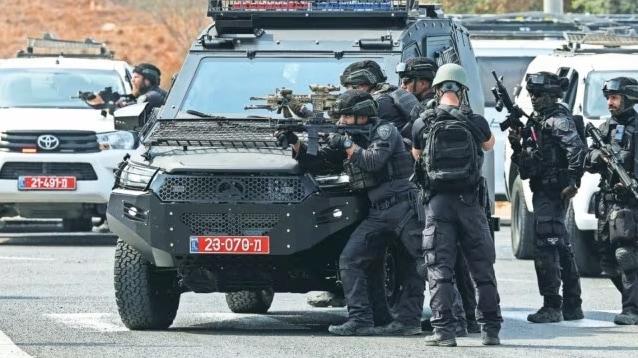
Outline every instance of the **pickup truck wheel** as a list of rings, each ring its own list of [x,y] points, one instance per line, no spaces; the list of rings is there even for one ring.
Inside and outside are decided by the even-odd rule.
[[[533,259],[534,221],[533,213],[528,210],[524,196],[523,188],[521,178],[517,177],[514,182],[512,187],[511,216],[511,240],[513,253],[516,258],[521,259]]]
[[[92,218],[77,218],[69,219],[65,218],[62,222],[63,226],[63,230],[66,232],[88,232],[92,231],[93,224],[92,223]]]
[[[132,330],[159,330],[168,328],[172,323],[176,315],[180,299],[180,294],[172,290],[173,285],[176,275],[174,271],[162,271],[142,257],[140,253],[119,238],[116,247],[114,277],[116,302],[121,319],[125,326]]]
[[[566,230],[572,245],[574,253],[576,265],[578,269],[580,276],[585,277],[598,277],[601,273],[600,259],[595,251],[595,244],[594,231],[582,231],[578,229],[575,223],[575,213],[571,202],[570,202],[565,221]]]
[[[227,304],[230,310],[235,313],[266,313],[269,309],[272,303],[274,296],[274,289],[265,289],[267,290],[248,291],[229,292],[225,294]]]

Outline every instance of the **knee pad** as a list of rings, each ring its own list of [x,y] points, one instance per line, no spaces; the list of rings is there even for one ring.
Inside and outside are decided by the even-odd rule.
[[[638,269],[638,257],[636,254],[635,249],[628,247],[618,247],[615,252],[615,256],[619,266],[623,272],[630,272],[634,271]]]

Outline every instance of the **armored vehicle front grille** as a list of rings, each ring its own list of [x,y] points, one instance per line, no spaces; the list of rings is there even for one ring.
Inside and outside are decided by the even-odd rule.
[[[303,187],[302,176],[165,176],[159,188],[158,195],[162,201],[179,202],[187,202],[240,203],[300,203],[311,193]]]
[[[74,176],[78,180],[84,180],[88,181],[97,180],[97,175],[90,163],[77,163],[55,162],[5,162],[0,171],[0,179],[6,179],[17,180],[19,176]]]
[[[277,225],[280,219],[277,214],[267,213],[185,213],[180,216],[180,221],[189,228],[193,235],[247,235],[245,236],[265,235],[270,230]]]
[[[58,130],[48,131],[16,131],[4,131],[0,136],[0,149],[7,150],[13,152],[21,152],[25,149],[34,149],[39,153],[84,153],[99,152],[100,150],[95,132],[89,131],[62,131]]]

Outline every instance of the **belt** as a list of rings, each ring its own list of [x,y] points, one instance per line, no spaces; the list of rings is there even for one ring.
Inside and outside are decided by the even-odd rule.
[[[408,193],[401,194],[394,197],[388,198],[388,199],[377,202],[371,204],[371,207],[377,210],[382,210],[387,209],[399,203],[411,200],[415,197],[413,194],[408,192]]]

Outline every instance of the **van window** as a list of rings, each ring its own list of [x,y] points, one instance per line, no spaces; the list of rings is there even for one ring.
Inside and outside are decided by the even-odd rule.
[[[494,107],[496,103],[494,96],[491,91],[495,84],[494,78],[491,72],[495,70],[498,77],[503,76],[503,82],[505,87],[514,101],[513,92],[515,86],[520,84],[529,64],[535,57],[531,56],[516,56],[494,57],[477,57],[477,62],[480,73],[485,102],[485,107]]]
[[[584,109],[583,113],[588,118],[599,118],[603,116],[609,116],[609,112],[606,100],[602,92],[602,86],[605,81],[617,77],[628,77],[638,79],[638,71],[631,71],[625,70],[623,71],[593,71],[588,74],[586,81],[585,88]]]

